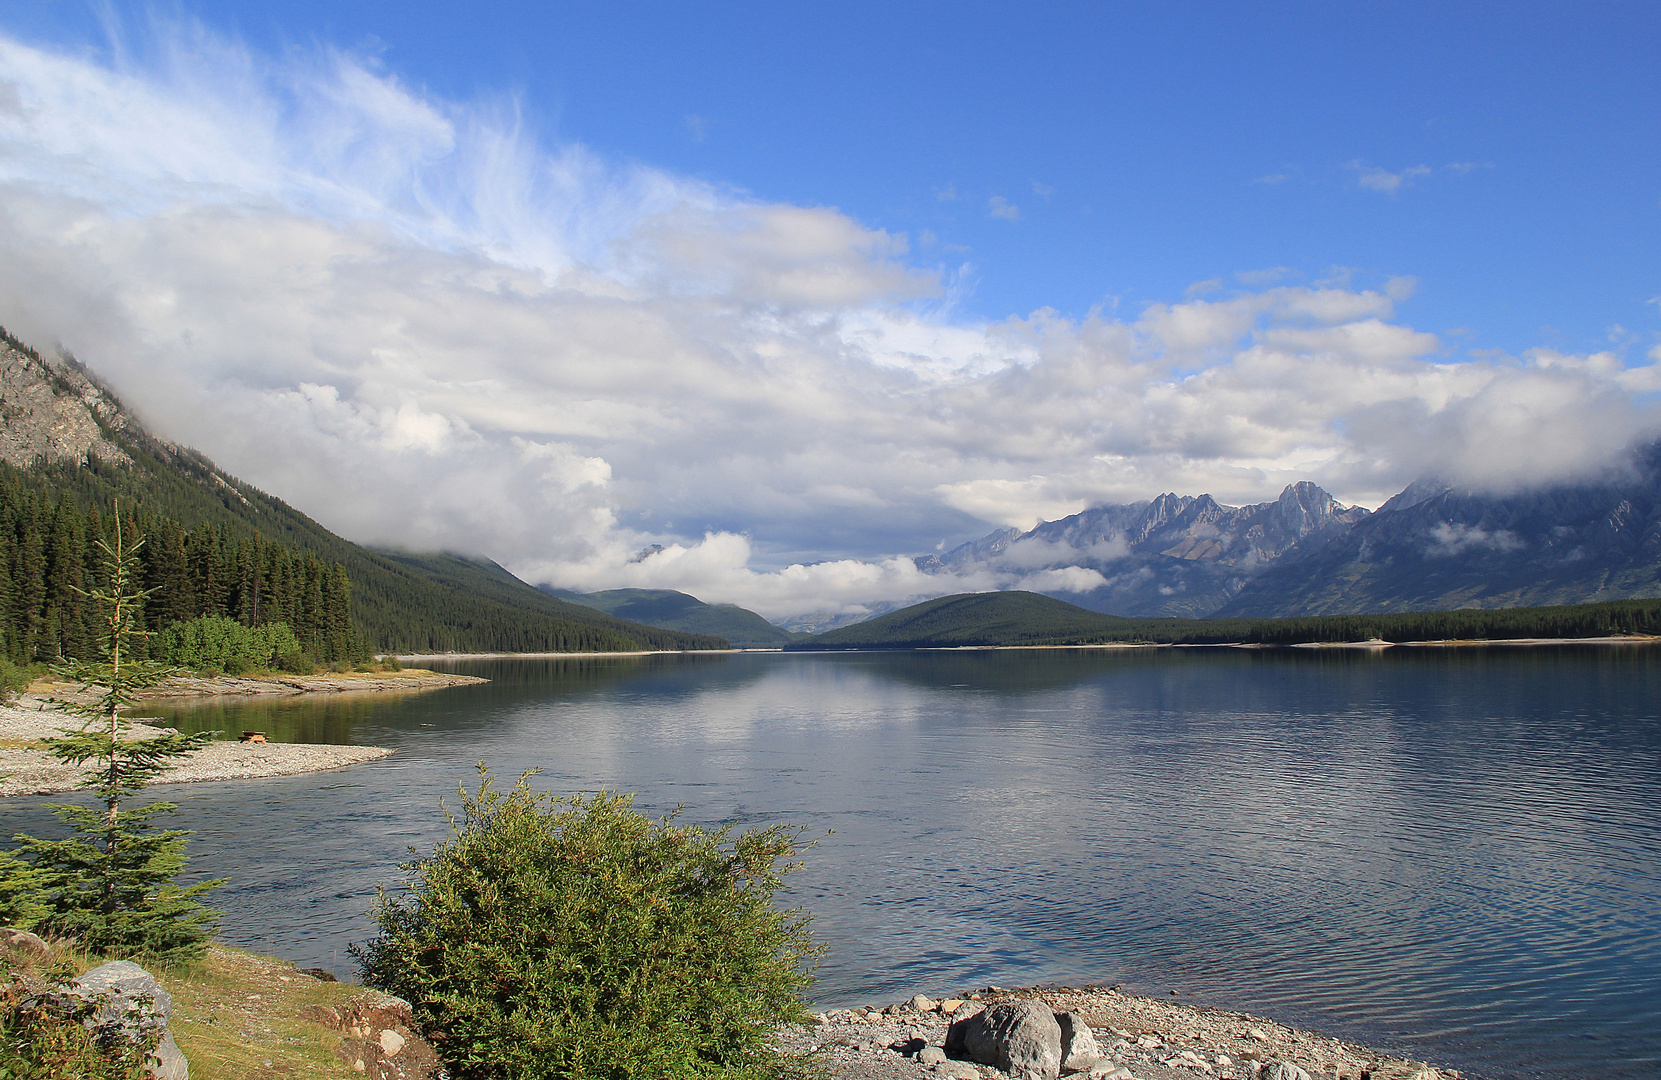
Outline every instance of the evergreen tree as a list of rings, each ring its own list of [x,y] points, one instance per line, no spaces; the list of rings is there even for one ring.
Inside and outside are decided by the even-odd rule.
[[[155,686],[172,671],[163,665],[123,656],[129,642],[147,633],[138,628],[147,591],[136,587],[142,538],[125,545],[118,515],[113,543],[102,544],[108,584],[85,593],[101,610],[100,630],[106,658],[97,662],[74,660],[55,669],[58,676],[97,693],[91,701],[59,700],[53,703],[61,710],[84,718],[83,729],[45,740],[49,754],[76,767],[95,762],[98,769],[79,784],[96,792],[103,808],[58,804],[53,814],[76,829],[76,835],[57,841],[17,835],[22,852],[42,878],[38,896],[46,911],[36,924],[94,951],[151,958],[165,962],[191,962],[201,957],[218,914],[202,905],[200,896],[223,882],[212,881],[181,888],[174,883],[184,866],[188,830],[156,828],[155,818],[175,811],[175,804],[159,802],[128,810],[121,805],[171,764],[205,743],[210,734],[187,735],[171,732],[143,739],[123,739],[130,724],[120,711],[136,703],[138,691]]]
[[[18,517],[17,555],[12,574],[16,625],[19,638],[19,660],[26,663],[37,659],[37,648],[42,628],[46,584],[44,538],[40,498],[30,497]]]

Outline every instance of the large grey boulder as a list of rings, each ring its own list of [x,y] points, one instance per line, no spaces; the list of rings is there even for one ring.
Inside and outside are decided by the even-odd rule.
[[[1076,1012],[1055,1014],[1061,1033],[1061,1068],[1068,1071],[1078,1071],[1086,1069],[1102,1059],[1103,1055],[1090,1028]]]
[[[171,997],[152,975],[138,965],[128,961],[111,961],[89,971],[74,980],[69,992],[85,998],[98,1000],[99,1006],[92,1023],[120,1027],[136,1042],[159,1030],[162,1038],[153,1052],[150,1073],[157,1080],[188,1080],[188,1063],[168,1029],[172,1003]]]
[[[1061,1064],[1061,1028],[1050,1008],[1040,1001],[1023,1000],[997,1004],[953,1024],[948,1029],[945,1051],[1002,1069],[1020,1080],[1057,1080]]]

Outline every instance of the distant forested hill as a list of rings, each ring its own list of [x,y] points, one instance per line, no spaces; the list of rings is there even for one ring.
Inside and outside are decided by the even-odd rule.
[[[730,604],[708,604],[690,595],[672,590],[620,589],[583,594],[542,585],[540,589],[549,595],[594,608],[631,621],[664,628],[720,636],[738,647],[778,647],[809,636],[776,627],[754,611]]]
[[[1240,618],[1185,619],[1106,616],[1041,594],[1007,591],[948,596],[914,605],[867,621],[821,634],[786,647],[796,649],[881,649],[1084,645],[1113,643],[1286,645],[1381,640],[1392,642],[1574,638],[1661,634],[1661,599],[1623,601],[1556,607],[1393,613],[1266,619]]]
[[[0,442],[0,482],[30,507],[11,513],[11,533],[0,527],[0,560],[7,564],[4,603],[11,608],[48,600],[35,594],[34,570],[22,563],[30,527],[18,514],[50,520],[64,502],[78,514],[108,513],[115,503],[144,521],[172,523],[186,539],[206,528],[221,547],[260,540],[327,568],[340,567],[349,583],[351,620],[364,642],[376,651],[621,651],[728,647],[722,638],[639,625],[545,595],[492,564],[445,556],[418,556],[372,551],[340,538],[285,503],[220,471],[203,454],[165,441],[144,429],[92,375],[72,361],[47,361],[0,328],[0,410],[6,423]],[[43,619],[45,606],[29,609]]]

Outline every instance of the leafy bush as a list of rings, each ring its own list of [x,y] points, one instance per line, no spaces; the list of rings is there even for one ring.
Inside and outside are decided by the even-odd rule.
[[[277,669],[285,673],[303,675],[309,675],[315,673],[317,665],[315,659],[308,653],[297,646],[280,654],[277,659]]]
[[[250,670],[269,669],[289,653],[300,652],[300,644],[288,625],[281,623],[271,623],[256,627],[248,627],[233,619],[214,616],[205,616],[190,621],[171,624],[155,636],[150,648],[151,656],[159,661],[196,670],[216,670],[235,675]]]
[[[803,911],[773,909],[772,897],[804,848],[799,830],[780,825],[741,833],[677,824],[672,814],[654,822],[632,808],[632,796],[606,792],[558,798],[531,792],[528,772],[506,795],[494,789],[484,764],[477,794],[462,789],[463,817],[430,856],[405,866],[412,880],[400,897],[381,891],[373,914],[381,933],[354,953],[366,983],[411,1000],[431,1042],[455,1080],[779,1075],[782,1062],[764,1046],[771,1029],[807,1018],[799,995],[811,982],[811,967],[818,955]]]

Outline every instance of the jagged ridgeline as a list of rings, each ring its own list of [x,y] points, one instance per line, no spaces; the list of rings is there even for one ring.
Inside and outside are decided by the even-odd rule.
[[[430,652],[582,652],[726,648],[724,638],[646,627],[545,595],[487,560],[369,550],[334,535],[286,503],[223,473],[201,454],[157,437],[145,429],[96,378],[70,356],[47,360],[0,327],[0,488],[6,500],[0,535],[6,649],[40,649],[40,641],[65,642],[65,581],[54,577],[54,566],[87,574],[93,565],[83,550],[111,525],[114,505],[147,535],[147,559],[166,562],[145,585],[162,585],[145,614],[162,625],[223,605],[222,614],[241,620],[288,621],[298,636],[312,626],[319,659],[350,659],[354,650]],[[73,521],[80,524],[81,559],[53,559],[54,544],[75,548]],[[263,604],[287,604],[282,620],[251,607],[256,586]],[[58,612],[57,637],[45,638],[53,609]],[[328,651],[331,640],[345,648],[339,655]],[[257,587],[249,576],[257,564],[261,571]],[[82,632],[71,614],[69,635]]]

